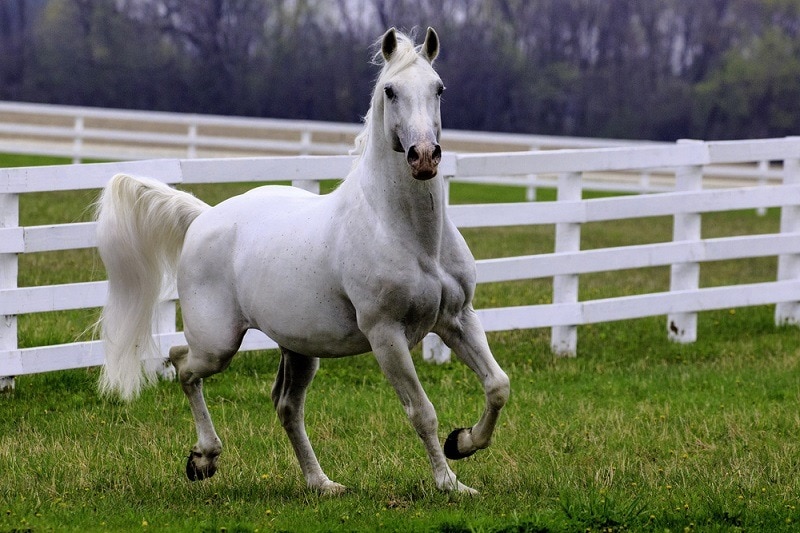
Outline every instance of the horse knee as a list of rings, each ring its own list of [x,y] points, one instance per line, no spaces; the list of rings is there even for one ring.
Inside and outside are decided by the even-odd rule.
[[[410,405],[405,408],[409,419],[418,433],[423,434],[437,431],[438,425],[438,418],[432,403],[427,400],[418,405]]]
[[[487,403],[493,408],[499,410],[506,404],[510,395],[510,381],[505,372],[500,371],[491,381],[487,383],[486,390]]]

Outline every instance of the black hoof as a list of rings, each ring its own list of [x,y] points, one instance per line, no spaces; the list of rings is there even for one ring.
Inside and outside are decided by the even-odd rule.
[[[443,448],[445,455],[448,459],[455,460],[466,458],[474,454],[478,450],[473,450],[469,452],[465,453],[460,452],[458,448],[458,438],[461,432],[465,431],[469,431],[469,428],[457,428],[449,434],[444,444]]]
[[[192,451],[187,458],[186,471],[187,478],[191,481],[200,481],[213,476],[217,469],[213,465],[209,465],[205,468],[198,468],[193,460],[202,457],[202,454]]]

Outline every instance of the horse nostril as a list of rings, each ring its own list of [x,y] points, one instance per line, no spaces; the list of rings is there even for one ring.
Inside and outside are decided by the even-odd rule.
[[[416,149],[415,145],[412,145],[408,150],[407,156],[407,160],[409,164],[413,165],[415,163],[419,161],[420,157]]]
[[[436,144],[433,151],[432,157],[433,161],[437,164],[440,162],[442,153],[440,145]]]

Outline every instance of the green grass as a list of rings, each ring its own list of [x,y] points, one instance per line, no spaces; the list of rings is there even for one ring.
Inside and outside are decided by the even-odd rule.
[[[324,498],[306,489],[290,445],[272,409],[268,394],[278,364],[275,352],[241,353],[228,370],[207,380],[206,397],[225,448],[216,477],[194,484],[184,478],[185,454],[196,438],[187,403],[176,383],[160,383],[131,405],[100,399],[96,392],[97,368],[18,377],[16,391],[0,396],[0,531],[360,531],[382,529],[393,531],[792,531],[800,520],[800,367],[798,329],[774,326],[771,306],[701,313],[697,344],[679,345],[667,342],[664,317],[579,327],[579,358],[555,358],[549,352],[549,331],[535,330],[490,334],[490,345],[512,380],[512,395],[490,448],[452,466],[463,482],[482,491],[478,497],[457,497],[435,491],[424,452],[394,393],[369,355],[323,362],[306,404],[308,431],[327,475],[351,488],[343,497]],[[478,381],[462,363],[455,362],[440,366],[417,364],[419,376],[438,411],[442,438],[451,428],[473,424],[484,403]],[[102,266],[92,251],[21,256],[20,284],[33,285],[103,278]],[[552,252],[552,228],[513,228],[464,231],[476,257]],[[97,311],[21,316],[20,345],[67,342],[81,337]],[[23,195],[20,218],[27,224],[85,220],[94,192]],[[670,240],[670,219],[658,219],[584,226],[584,248]],[[581,276],[582,299],[666,289],[667,269]],[[478,307],[550,301],[549,281],[531,281],[480,285],[476,299]],[[763,218],[751,212],[703,216],[705,236],[775,231],[779,215],[772,210]],[[774,260],[702,265],[703,286],[768,279],[775,273]],[[523,189],[453,185],[455,201],[503,196],[504,201],[522,201]],[[211,203],[247,186],[203,186],[194,191]],[[541,191],[539,198],[552,199],[552,191]]]

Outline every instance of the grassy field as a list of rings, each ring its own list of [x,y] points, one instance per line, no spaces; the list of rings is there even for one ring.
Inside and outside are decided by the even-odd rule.
[[[131,405],[100,399],[96,392],[97,368],[18,377],[16,391],[0,396],[0,531],[443,531],[792,531],[800,527],[800,375],[798,371],[800,336],[794,327],[775,327],[770,306],[701,313],[698,343],[680,346],[666,341],[664,317],[580,327],[578,358],[556,358],[549,354],[549,331],[533,330],[489,335],[493,352],[512,380],[512,395],[490,448],[452,466],[463,482],[481,491],[478,497],[457,497],[436,491],[424,452],[395,395],[370,356],[324,361],[308,396],[307,427],[322,464],[331,478],[351,488],[344,496],[328,499],[306,489],[287,439],[272,409],[269,392],[278,361],[274,352],[239,354],[228,371],[207,380],[206,396],[225,448],[216,477],[194,484],[184,478],[185,455],[196,438],[187,403],[176,383],[161,383]],[[417,354],[419,376],[438,411],[441,435],[477,420],[484,400],[477,379],[458,361],[438,367],[421,363]],[[91,250],[21,256],[20,285],[34,285],[103,278],[102,265]],[[464,231],[478,258],[552,251],[553,227]],[[97,310],[20,317],[20,346],[67,342],[85,337]],[[583,228],[584,248],[670,240],[671,220],[662,218],[619,223],[589,224]],[[85,220],[96,191],[22,196],[22,224]],[[581,297],[585,299],[668,289],[668,269],[659,268],[581,277]],[[546,280],[480,285],[476,307],[549,302],[551,286]],[[774,280],[775,260],[768,259],[703,265],[701,285]],[[745,212],[704,216],[704,236],[775,231],[778,212],[761,217]],[[453,187],[454,201],[522,201],[522,189],[457,185]],[[199,186],[194,192],[211,203],[249,186]],[[540,191],[539,198],[552,199],[552,191]]]

